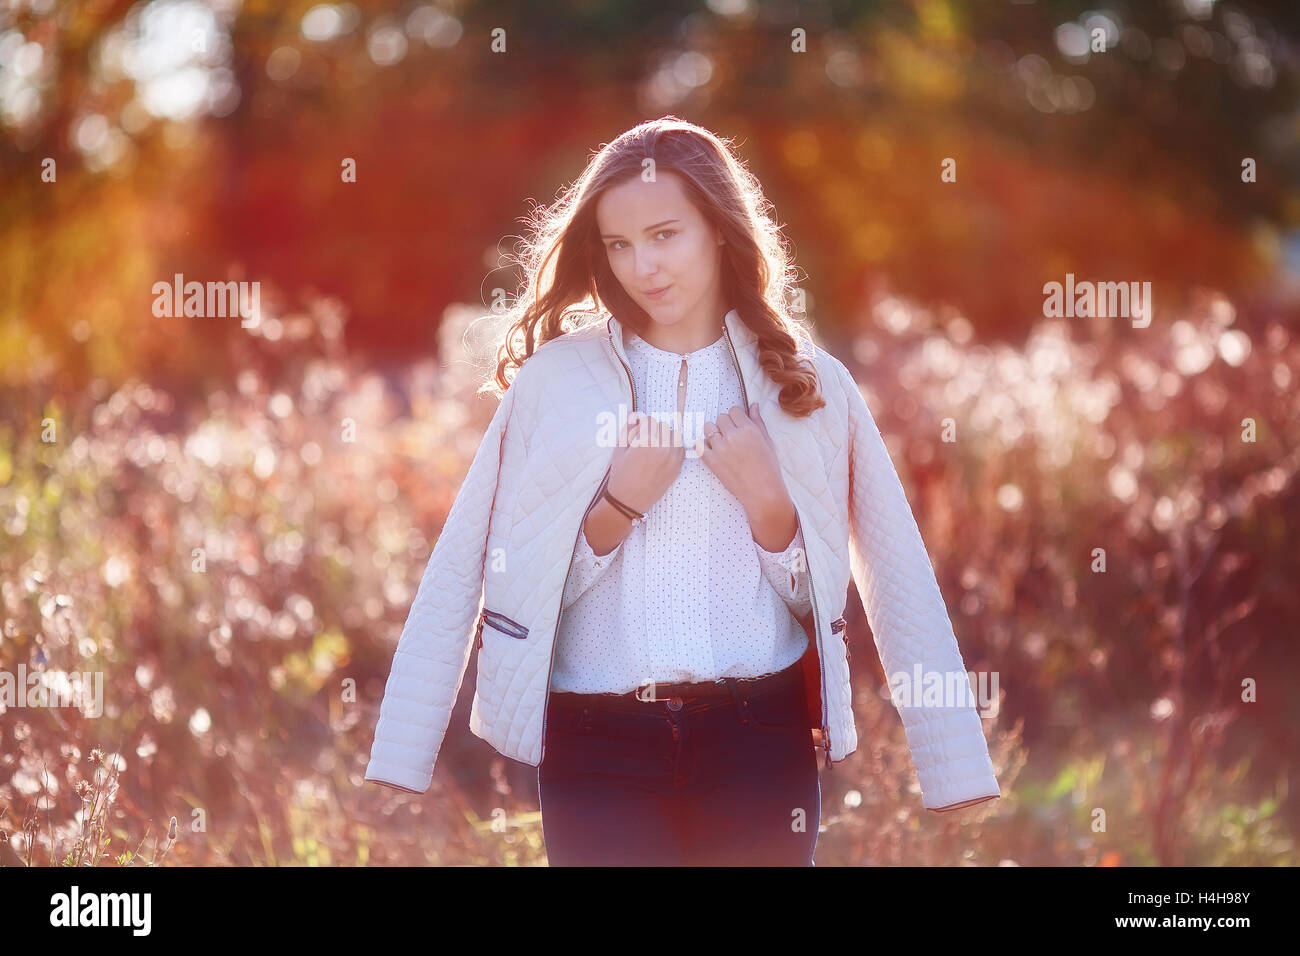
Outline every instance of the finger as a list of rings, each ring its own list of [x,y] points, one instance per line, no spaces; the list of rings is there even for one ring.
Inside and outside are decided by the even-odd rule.
[[[649,430],[645,416],[640,413],[635,413],[629,419],[625,429],[624,440],[624,445],[639,447],[646,444]]]
[[[735,430],[736,424],[729,411],[720,413],[716,420],[716,422],[719,432],[724,438],[731,432]]]
[[[653,416],[647,416],[643,429],[643,444],[648,447],[660,447],[667,439],[666,426],[661,420]]]
[[[646,414],[642,416],[641,426],[637,434],[639,442],[642,447],[660,447],[666,439],[664,423],[653,415]]]
[[[665,447],[672,447],[684,445],[683,437],[676,418],[670,418],[664,422],[664,441]]]

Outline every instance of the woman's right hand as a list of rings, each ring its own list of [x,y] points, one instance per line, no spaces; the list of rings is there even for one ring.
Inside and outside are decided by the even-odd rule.
[[[663,496],[678,474],[685,456],[679,433],[669,424],[638,413],[628,418],[620,432],[619,442],[613,454],[607,488],[613,497],[644,514]],[[602,556],[611,552],[629,535],[633,527],[630,520],[602,496],[589,512],[584,528],[588,545],[596,555]]]
[[[644,514],[663,496],[679,474],[685,454],[680,434],[671,422],[661,422],[643,413],[634,413],[623,428],[619,445],[614,452],[607,486],[611,495]]]

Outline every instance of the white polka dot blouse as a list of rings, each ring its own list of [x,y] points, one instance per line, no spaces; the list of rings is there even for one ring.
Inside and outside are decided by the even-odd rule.
[[[688,369],[681,434],[688,450],[675,481],[620,544],[607,555],[596,556],[580,532],[565,592],[551,681],[552,692],[625,694],[649,683],[706,682],[725,677],[755,677],[780,671],[797,661],[807,649],[808,637],[796,620],[811,609],[801,529],[782,553],[767,552],[754,541],[743,506],[690,449],[706,423],[736,405],[744,406],[739,378],[723,338],[691,353],[674,353],[656,348],[629,330],[627,352],[640,410],[660,421],[673,421],[678,405],[678,378],[683,357]]]

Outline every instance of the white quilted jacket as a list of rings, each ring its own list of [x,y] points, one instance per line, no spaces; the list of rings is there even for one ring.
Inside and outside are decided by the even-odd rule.
[[[599,413],[636,408],[620,323],[610,316],[545,343],[522,365],[496,410],[435,544],[396,649],[364,779],[420,793],[426,792],[472,650],[478,649],[477,683],[469,721],[470,730],[506,756],[537,767],[543,759],[544,723],[561,600],[579,531],[610,464],[613,448],[596,440]],[[802,622],[811,639],[804,670],[828,763],[841,761],[857,748],[844,617],[850,573],[856,582],[886,675],[966,674],[964,664],[922,538],[881,435],[854,380],[840,361],[818,346],[802,346],[817,369],[826,406],[805,418],[790,417],[778,406],[778,388],[759,367],[756,337],[733,310],[726,315],[724,333],[739,370],[746,404],[756,402],[772,440],[802,529],[814,609]],[[899,710],[926,808],[937,810],[1001,795],[978,714],[972,706],[923,706],[919,691]]]

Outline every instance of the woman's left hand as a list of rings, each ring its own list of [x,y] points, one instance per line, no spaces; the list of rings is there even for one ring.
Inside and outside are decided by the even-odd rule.
[[[703,426],[703,436],[694,446],[699,457],[741,504],[750,520],[751,526],[776,514],[793,513],[793,506],[784,482],[773,442],[759,414],[757,405],[751,403],[748,414],[739,404]]]

